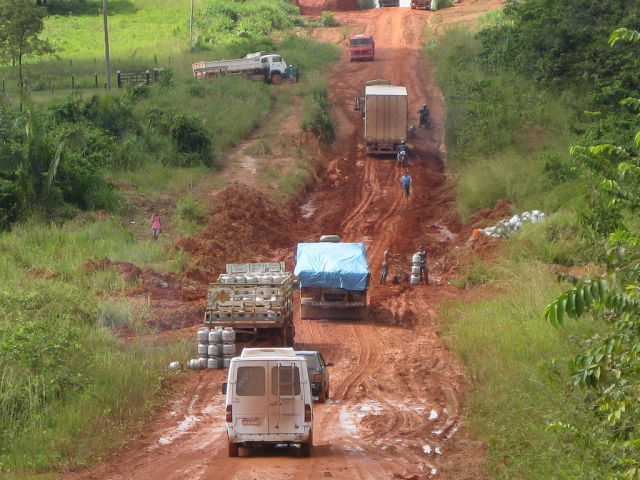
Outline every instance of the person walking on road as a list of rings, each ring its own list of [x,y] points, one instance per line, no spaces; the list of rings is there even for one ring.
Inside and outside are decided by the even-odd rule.
[[[151,228],[152,230],[153,238],[155,241],[158,237],[159,233],[161,233],[162,228],[160,220],[158,213],[154,213],[151,220],[152,220],[152,224]]]
[[[429,128],[429,109],[428,109],[426,104],[423,104],[423,106],[418,112],[420,116],[420,120],[419,122],[420,126],[422,126],[426,128]]]
[[[412,181],[410,176],[409,175],[408,171],[405,171],[404,175],[401,177],[400,181],[403,191],[405,201],[407,200],[410,194],[411,181]]]
[[[423,245],[420,245],[417,253],[420,257],[420,280],[419,284],[424,284],[422,283],[428,284],[428,277],[427,258],[427,254],[425,250]]]
[[[409,162],[407,152],[404,150],[402,150],[397,153],[397,162],[398,164],[401,168],[409,166]]]

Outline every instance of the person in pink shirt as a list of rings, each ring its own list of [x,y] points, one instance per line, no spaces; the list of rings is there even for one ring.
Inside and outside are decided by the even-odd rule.
[[[156,213],[155,212],[152,218],[152,225],[151,227],[153,235],[153,239],[156,240],[158,236],[162,229],[160,219],[158,214]]]

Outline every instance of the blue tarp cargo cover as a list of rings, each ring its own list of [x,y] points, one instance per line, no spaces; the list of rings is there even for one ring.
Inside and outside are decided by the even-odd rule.
[[[366,290],[369,273],[365,245],[361,243],[343,243],[320,242],[316,243],[298,243],[294,273],[298,277],[300,287],[314,286],[328,288],[340,288],[350,290]]]

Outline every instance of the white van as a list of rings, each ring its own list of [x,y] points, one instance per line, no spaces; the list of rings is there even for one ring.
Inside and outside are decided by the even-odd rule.
[[[293,348],[244,348],[240,357],[233,358],[230,363],[227,382],[223,384],[222,390],[226,395],[226,428],[228,437],[230,457],[238,456],[238,446],[249,447],[260,444],[300,444],[302,456],[310,456],[312,447],[312,396],[305,358],[295,355]]]

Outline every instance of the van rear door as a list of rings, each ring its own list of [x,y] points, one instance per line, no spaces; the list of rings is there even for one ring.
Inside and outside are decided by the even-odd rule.
[[[267,434],[269,430],[269,405],[270,397],[268,393],[268,368],[262,360],[253,362],[243,362],[237,367],[235,387],[233,398],[234,426],[237,434]]]
[[[268,392],[269,418],[268,425],[269,433],[275,434],[296,433],[304,433],[305,390],[308,386],[303,387],[301,383],[301,368],[306,368],[305,360],[301,358],[297,361],[269,361],[269,385]]]

